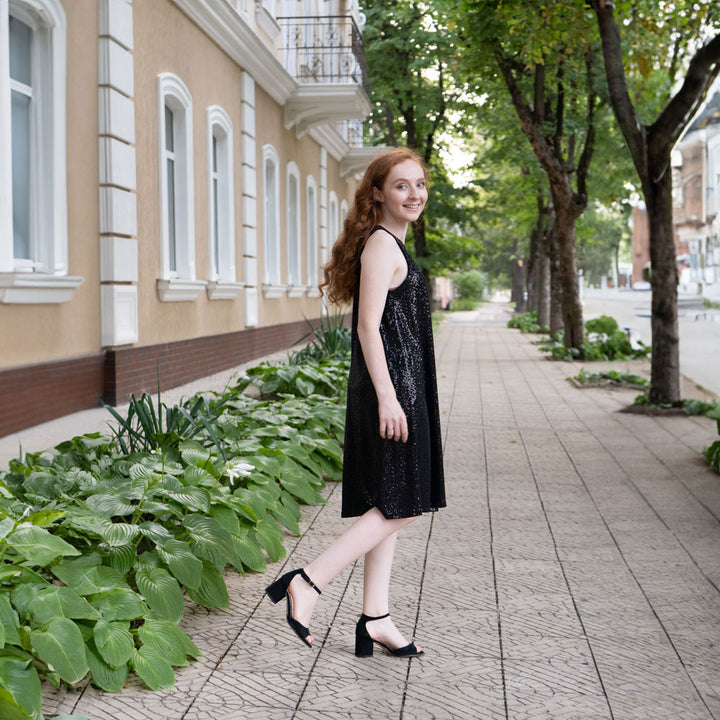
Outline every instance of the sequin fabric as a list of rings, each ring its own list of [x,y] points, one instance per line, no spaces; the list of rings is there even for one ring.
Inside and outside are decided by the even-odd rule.
[[[407,443],[385,439],[380,436],[377,398],[363,355],[357,332],[358,318],[358,287],[352,313],[352,356],[349,376],[346,420],[341,515],[345,517],[359,516],[376,506],[386,518],[412,517],[446,506],[445,497],[440,424],[430,306],[426,282],[421,271],[399,239],[394,236],[407,260],[408,270],[406,278],[398,287],[389,291],[381,321],[380,330],[389,371],[398,399],[408,419],[409,435]]]

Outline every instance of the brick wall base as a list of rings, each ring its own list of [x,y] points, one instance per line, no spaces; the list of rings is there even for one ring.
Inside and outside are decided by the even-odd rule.
[[[289,347],[298,342],[310,329],[305,321],[290,323],[143,347],[111,350],[90,356],[43,364],[0,370],[0,437],[46,421],[106,403],[112,405],[123,404],[133,394],[158,391],[158,383],[165,390]]]

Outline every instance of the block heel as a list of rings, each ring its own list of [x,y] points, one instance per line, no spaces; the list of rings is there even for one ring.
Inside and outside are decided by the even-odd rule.
[[[319,595],[322,592],[308,576],[303,569],[296,569],[285,574],[265,588],[265,593],[274,605],[285,597],[287,601],[286,619],[288,624],[295,633],[308,647],[312,647],[312,643],[306,639],[310,634],[308,628],[297,621],[293,616],[293,608],[292,597],[288,590],[291,582],[296,575],[300,575],[306,583],[312,587]]]
[[[389,617],[389,613],[381,616],[373,617],[362,614],[356,626],[355,656],[360,657],[372,657],[375,642],[383,648],[390,654],[396,657],[415,657],[423,654],[423,650],[418,650],[416,646],[412,643],[400,648],[391,648],[380,641],[374,639],[369,633],[367,629],[367,623],[376,620],[383,619]]]

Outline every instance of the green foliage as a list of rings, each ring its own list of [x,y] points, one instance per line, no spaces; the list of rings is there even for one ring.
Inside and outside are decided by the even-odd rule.
[[[458,298],[463,299],[479,300],[482,299],[486,284],[485,278],[481,272],[475,269],[471,269],[460,273],[455,274],[452,278],[453,284]]]
[[[9,471],[0,473],[0,717],[40,720],[41,681],[74,684],[88,678],[104,691],[119,692],[132,671],[152,690],[174,685],[174,669],[198,657],[199,651],[177,624],[182,617],[186,597],[208,607],[228,607],[229,599],[223,574],[226,569],[258,572],[285,556],[283,528],[299,535],[300,503],[321,504],[324,481],[341,479],[345,384],[348,361],[323,361],[302,365],[263,366],[249,371],[225,392],[168,407],[145,396],[133,400],[126,417],[113,413],[120,426],[113,438],[95,434],[76,437],[57,446],[54,452],[35,453],[11,462]],[[268,391],[258,399],[243,393],[252,383]]]
[[[320,325],[316,328],[307,320],[310,330],[299,342],[311,337],[313,338],[305,347],[290,356],[289,362],[293,364],[303,364],[312,361],[339,359],[348,359],[351,351],[351,333],[349,328],[345,326],[345,315],[337,309],[331,316],[329,310],[325,310],[320,319]]]
[[[612,370],[595,373],[588,372],[583,368],[579,373],[571,378],[581,385],[594,386],[605,386],[609,385],[643,389],[648,386],[648,379],[633,373]]]
[[[717,440],[704,450],[704,456],[712,468],[718,473],[720,473],[720,440]],[[720,419],[717,420],[717,428],[719,435],[720,433]]]
[[[650,353],[651,347],[640,342],[637,348],[633,348],[626,334],[620,330],[615,319],[604,315],[598,318],[589,320],[585,323],[586,336],[582,349],[564,348],[563,337],[564,333],[560,331],[556,339],[546,338],[540,346],[540,350],[549,353],[552,359],[570,361],[580,358],[588,361],[613,360],[624,360],[645,357]]]
[[[508,328],[520,329],[522,333],[540,333],[549,332],[549,329],[545,327],[540,327],[537,321],[537,312],[531,310],[531,312],[515,314],[507,323]]]

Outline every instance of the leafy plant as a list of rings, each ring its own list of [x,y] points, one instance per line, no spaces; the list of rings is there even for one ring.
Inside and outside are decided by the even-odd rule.
[[[226,569],[259,572],[285,555],[282,527],[299,535],[300,503],[324,503],[319,491],[327,479],[340,480],[341,471],[346,361],[324,361],[301,365],[266,366],[251,371],[223,393],[191,398],[180,406],[168,407],[146,395],[132,400],[126,417],[112,413],[119,425],[114,438],[96,434],[77,437],[58,445],[54,452],[32,453],[11,462],[9,472],[0,473],[0,717],[40,720],[40,681],[74,684],[88,678],[105,691],[120,691],[132,671],[151,689],[172,687],[175,668],[198,656],[198,650],[177,625],[183,614],[185,596],[208,607],[227,607],[228,596],[223,573]],[[252,383],[269,391],[258,399],[244,393]]]
[[[704,450],[704,456],[712,468],[718,473],[720,473],[720,440],[718,440]],[[720,419],[717,420],[717,428],[719,435],[720,433]]]
[[[645,378],[636,374],[612,370],[595,373],[588,372],[583,368],[577,375],[573,376],[573,380],[582,385],[595,386],[610,385],[623,386],[633,388],[646,388],[649,381]]]
[[[345,326],[345,315],[338,310],[332,314],[326,309],[320,318],[320,325],[316,328],[306,319],[311,330],[298,342],[303,341],[308,338],[313,338],[305,347],[290,356],[289,362],[293,364],[304,364],[308,362],[335,359],[349,359],[351,348],[351,330]]]
[[[611,360],[622,360],[646,357],[651,351],[651,347],[640,342],[637,347],[633,347],[625,333],[620,330],[615,319],[609,316],[603,315],[598,318],[589,320],[585,323],[586,337],[581,349],[564,347],[564,331],[559,331],[556,339],[544,338],[539,350],[549,353],[554,360],[562,360],[571,361],[581,357],[588,361]]]
[[[534,333],[549,332],[549,328],[539,326],[537,320],[537,312],[533,311],[525,313],[520,313],[515,315],[507,322],[507,327],[510,328],[520,329],[522,333]]]

